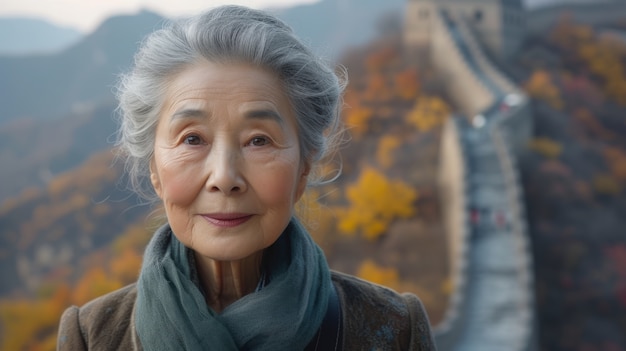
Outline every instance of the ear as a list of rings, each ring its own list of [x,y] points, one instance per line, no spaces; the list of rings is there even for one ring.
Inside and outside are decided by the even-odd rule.
[[[162,198],[162,186],[158,174],[154,168],[152,163],[151,161],[150,168],[150,180],[155,192],[159,198]]]
[[[309,162],[305,162],[302,167],[302,171],[298,180],[298,183],[295,196],[294,203],[298,201],[302,196],[307,186],[309,172],[310,174],[311,167]]]

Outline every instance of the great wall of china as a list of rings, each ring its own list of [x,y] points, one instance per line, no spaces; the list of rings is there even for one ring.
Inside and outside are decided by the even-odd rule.
[[[434,327],[439,350],[496,350],[529,351],[539,349],[534,295],[533,257],[525,210],[523,191],[517,160],[524,152],[533,132],[533,118],[530,100],[492,61],[497,58],[498,43],[507,43],[507,38],[495,38],[476,28],[472,21],[486,16],[480,6],[494,5],[494,1],[412,0],[407,8],[405,28],[405,44],[410,48],[426,50],[431,64],[440,76],[459,113],[448,120],[444,127],[441,144],[439,181],[443,215],[447,236],[450,273],[453,289],[443,321]],[[597,23],[626,17],[626,2],[618,1],[600,6],[586,4],[548,7],[529,11],[518,8],[501,9],[499,15],[520,24],[525,32],[521,37],[518,28],[500,31],[504,36],[513,32],[510,47],[500,46],[504,53],[500,58],[506,61],[507,51],[516,50],[524,35],[544,32],[563,15],[580,22]],[[429,25],[422,24],[426,18]]]

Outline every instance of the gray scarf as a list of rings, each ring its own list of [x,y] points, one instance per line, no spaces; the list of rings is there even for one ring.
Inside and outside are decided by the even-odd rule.
[[[207,307],[203,294],[193,281],[189,259],[190,251],[172,233],[168,224],[160,228],[151,240],[146,250],[138,283],[138,292],[135,310],[136,330],[144,350],[277,350],[281,349],[300,350],[304,349],[321,324],[326,312],[331,285],[330,273],[323,253],[296,219],[292,219],[280,238],[264,252],[264,265],[270,282],[259,291],[247,295],[230,305],[219,314]]]

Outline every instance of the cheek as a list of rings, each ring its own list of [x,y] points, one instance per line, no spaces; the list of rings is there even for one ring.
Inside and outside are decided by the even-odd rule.
[[[266,171],[261,173],[257,178],[255,186],[257,194],[262,198],[265,203],[273,207],[285,207],[292,206],[295,202],[297,194],[297,183],[299,179],[298,167],[293,166],[298,164],[296,159],[292,163],[274,164],[271,168]]]
[[[157,158],[157,167],[160,178],[162,189],[162,200],[167,204],[182,206],[190,204],[201,190],[203,186],[202,178],[199,175],[201,170],[199,169],[200,165],[188,164],[183,165],[179,162],[173,161],[176,156],[165,154],[160,157],[160,163]]]

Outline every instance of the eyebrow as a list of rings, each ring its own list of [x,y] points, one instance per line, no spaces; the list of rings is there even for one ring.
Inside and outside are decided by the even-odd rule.
[[[244,112],[244,117],[247,119],[272,120],[276,122],[283,127],[285,122],[283,117],[276,111],[272,109],[255,109]],[[207,118],[210,114],[203,110],[199,109],[182,109],[184,110],[177,111],[171,115],[170,122],[176,121],[176,120],[189,118],[202,119]]]
[[[204,111],[199,109],[182,109],[184,110],[177,111],[171,116],[170,121],[173,121],[182,118],[206,118],[208,114]]]
[[[244,114],[245,118],[250,119],[259,119],[264,120],[266,119],[275,121],[282,126],[284,126],[284,120],[282,116],[276,111],[271,109],[257,109],[248,111]]]

